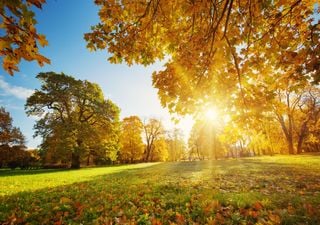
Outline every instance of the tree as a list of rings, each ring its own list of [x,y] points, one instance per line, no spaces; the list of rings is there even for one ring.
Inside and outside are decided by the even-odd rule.
[[[27,147],[25,147],[25,139],[19,128],[13,126],[12,121],[10,114],[6,111],[4,107],[0,107],[0,167],[12,165],[14,161],[17,161],[18,155],[18,153],[22,153],[20,155],[24,156],[25,151],[23,150]],[[17,163],[16,163],[18,167],[21,164]],[[19,158],[23,159],[26,157],[21,157]]]
[[[12,123],[12,119],[9,113],[9,112],[6,111],[4,107],[0,107],[0,146],[24,146],[24,137],[21,132],[19,128],[13,126]]]
[[[155,149],[155,141],[160,139],[164,134],[164,129],[162,124],[160,120],[153,118],[151,118],[147,123],[145,122],[144,121],[143,128],[145,139],[146,145],[144,155],[144,159],[145,161],[149,161],[152,160],[154,151]]]
[[[81,158],[93,154],[111,160],[115,160],[115,155],[114,151],[118,151],[118,146],[119,109],[111,100],[105,100],[102,91],[98,85],[85,80],[86,81],[77,80],[70,76],[63,74],[57,74],[53,72],[40,73],[36,76],[42,83],[41,89],[35,91],[33,95],[28,98],[25,107],[28,115],[33,115],[40,118],[34,127],[36,131],[35,136],[39,135],[43,137],[42,147],[46,148],[52,155],[56,155],[56,153],[65,152],[64,158],[71,162],[71,168],[80,168]]]
[[[18,66],[22,58],[28,61],[36,60],[41,67],[45,63],[50,63],[50,60],[39,53],[39,45],[43,47],[49,44],[48,43],[44,35],[38,33],[35,27],[36,24],[35,15],[32,9],[34,7],[41,9],[46,0],[17,0],[13,1],[1,1],[0,5],[1,25],[2,36],[0,38],[0,56],[4,57],[2,63],[3,69],[13,76],[14,71],[19,71]]]
[[[150,159],[150,161],[167,161],[168,157],[168,148],[166,140],[164,136],[158,138],[154,141],[152,153]]]
[[[224,151],[221,145],[220,141],[218,137],[219,131],[218,133],[218,128],[208,121],[204,120],[197,119],[194,124],[192,128],[188,142],[189,150],[189,154],[191,158],[198,158],[199,160],[210,159],[216,159],[224,156]]]
[[[320,114],[320,92],[319,88],[310,86],[306,89],[305,90],[304,95],[303,95],[299,104],[299,108],[297,114],[297,121],[294,125],[297,137],[297,154],[302,153],[303,147],[304,144],[309,135],[312,135],[312,131],[315,126],[318,122]]]
[[[318,99],[319,95],[319,88],[308,85],[301,85],[301,83],[295,83],[291,82],[287,84],[286,83],[285,88],[280,88],[276,90],[276,95],[275,99],[271,102],[275,116],[281,127],[285,138],[287,142],[289,154],[301,153],[302,151],[303,144],[308,135],[309,126],[313,120],[317,118],[319,113],[319,103]]]
[[[172,131],[167,133],[166,141],[168,149],[168,160],[171,161],[177,161],[181,159],[185,156],[185,147],[186,149],[185,143],[183,139],[182,131],[180,129],[176,128],[175,127]]]
[[[133,1],[105,1],[99,0],[94,2],[100,7],[100,23],[92,28],[92,32],[85,34],[89,50],[107,49],[110,54],[109,61],[113,63],[120,63],[124,61],[130,65],[134,63],[149,65],[159,59],[167,59],[164,70],[153,73],[153,84],[158,90],[162,105],[167,107],[170,111],[183,114],[192,113],[204,103],[220,97],[227,91],[230,95],[222,97],[228,98],[232,104],[233,96],[237,96],[237,101],[241,102],[243,108],[247,107],[251,94],[250,86],[258,85],[259,77],[263,77],[280,69],[284,72],[283,76],[295,76],[298,80],[306,78],[317,83],[320,77],[319,54],[319,25],[314,16],[316,0],[306,1],[297,0],[261,1],[257,0],[235,1],[231,0],[215,1],[173,1],[165,0]]]
[[[135,161],[139,161],[143,159],[144,147],[143,141],[142,140],[142,136],[143,126],[142,122],[138,116],[131,116],[123,119],[121,125],[121,129],[120,144],[121,142],[120,157],[121,161],[133,163]]]

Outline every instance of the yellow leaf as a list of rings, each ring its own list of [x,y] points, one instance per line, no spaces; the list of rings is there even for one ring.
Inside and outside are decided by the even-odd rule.
[[[61,197],[60,199],[60,203],[63,203],[61,204],[66,203],[70,203],[73,201],[69,198],[65,197]]]
[[[38,36],[38,40],[41,46],[43,47],[48,45],[48,41],[47,41],[45,36],[41,34]]]
[[[280,224],[281,220],[279,216],[280,215],[273,214],[269,214],[269,219],[276,224]]]

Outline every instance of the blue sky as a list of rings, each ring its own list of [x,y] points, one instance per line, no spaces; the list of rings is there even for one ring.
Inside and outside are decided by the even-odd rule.
[[[46,35],[50,45],[40,50],[42,54],[51,59],[51,64],[40,68],[36,62],[22,62],[19,67],[20,72],[11,77],[1,68],[0,71],[0,105],[5,107],[9,111],[13,118],[15,126],[20,127],[27,140],[27,146],[31,148],[35,147],[41,142],[41,138],[33,139],[33,126],[36,119],[27,117],[24,110],[25,99],[31,94],[33,90],[40,87],[40,82],[34,77],[40,72],[53,71],[58,73],[62,72],[80,79],[85,79],[99,84],[104,92],[106,98],[110,98],[114,102],[121,108],[121,118],[132,115],[138,115],[143,119],[149,117],[156,117],[163,120],[164,124],[168,127],[174,126],[170,121],[170,116],[167,110],[162,108],[159,100],[157,96],[157,90],[152,87],[151,76],[153,71],[161,69],[161,62],[148,67],[138,66],[133,66],[129,67],[124,64],[118,65],[111,64],[107,61],[108,55],[107,51],[93,52],[89,52],[86,48],[86,43],[83,38],[83,34],[90,31],[90,26],[95,25],[98,21],[98,9],[94,4],[92,0],[47,0],[47,4],[44,5],[42,10],[35,10],[38,23],[37,26],[38,32]],[[178,126],[184,129],[186,138],[191,127],[191,119],[187,118]]]

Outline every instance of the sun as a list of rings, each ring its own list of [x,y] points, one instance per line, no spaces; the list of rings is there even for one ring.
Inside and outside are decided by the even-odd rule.
[[[213,122],[213,121],[217,121],[219,116],[218,115],[217,111],[213,108],[208,108],[210,109],[205,110],[204,115],[207,120]]]

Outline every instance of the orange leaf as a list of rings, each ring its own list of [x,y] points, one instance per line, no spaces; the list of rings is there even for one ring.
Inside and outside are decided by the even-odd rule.
[[[185,224],[185,220],[184,216],[177,212],[176,213],[176,222],[179,224]]]
[[[258,211],[262,209],[264,207],[262,205],[258,200],[255,204],[254,202],[253,208],[257,210]]]
[[[269,219],[276,224],[280,224],[281,220],[279,216],[280,215],[274,214],[269,214]]]
[[[151,221],[152,225],[162,225],[161,221],[160,220],[156,218],[152,218]]]

